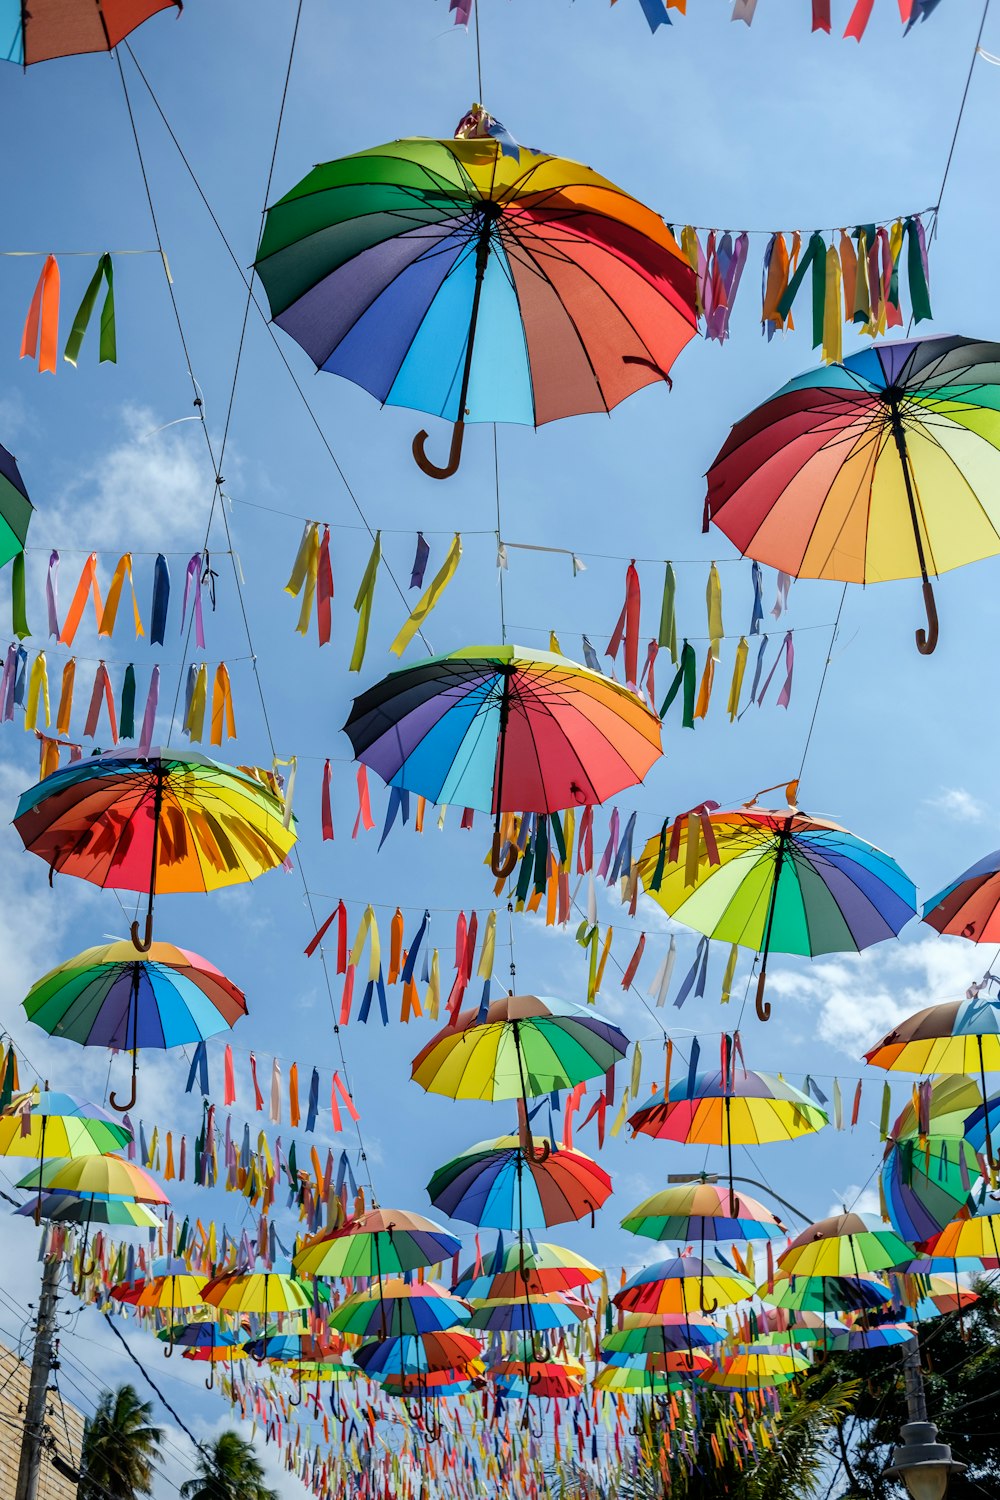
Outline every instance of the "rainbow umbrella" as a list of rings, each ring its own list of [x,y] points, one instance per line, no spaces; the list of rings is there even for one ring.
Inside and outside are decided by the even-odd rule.
[[[611,1299],[624,1312],[649,1313],[711,1313],[721,1306],[731,1305],[754,1295],[753,1282],[722,1260],[690,1254],[672,1257],[643,1268],[632,1276]]]
[[[222,1311],[240,1315],[252,1313],[259,1314],[265,1327],[269,1314],[297,1314],[309,1311],[312,1306],[312,1300],[306,1287],[294,1277],[285,1273],[249,1271],[224,1272],[210,1279],[202,1285],[201,1292],[205,1302]]]
[[[864,1323],[853,1322],[846,1327],[846,1338],[835,1346],[851,1351],[879,1349],[899,1346],[914,1339],[915,1335],[912,1328],[901,1322],[884,1323],[869,1327]]]
[[[941,890],[924,905],[922,919],[941,934],[960,936],[977,943],[1000,941],[1000,851],[994,851],[970,867]]]
[[[658,1371],[648,1370],[635,1366],[619,1366],[605,1365],[596,1374],[592,1383],[595,1390],[626,1396],[659,1396],[690,1387],[681,1375],[668,1375]]]
[[[442,1331],[470,1321],[470,1309],[465,1301],[450,1294],[447,1289],[434,1282],[411,1283],[400,1278],[386,1277],[370,1290],[353,1293],[328,1314],[329,1327],[364,1339],[396,1337],[403,1335],[419,1336],[425,1333]]]
[[[592,1216],[612,1192],[611,1177],[588,1156],[577,1150],[554,1147],[539,1160],[518,1136],[505,1136],[473,1146],[435,1171],[426,1190],[433,1206],[449,1216],[487,1228],[514,1229],[530,1225],[549,1226]]]
[[[552,1292],[530,1297],[523,1292],[519,1295],[471,1298],[472,1310],[469,1327],[483,1331],[513,1333],[547,1333],[570,1327],[590,1317],[590,1310],[585,1303],[565,1293]]]
[[[888,1305],[893,1297],[890,1285],[871,1277],[850,1276],[809,1275],[777,1271],[771,1285],[763,1284],[757,1288],[757,1297],[774,1307],[800,1312],[826,1314],[872,1309]]]
[[[531,1296],[578,1289],[599,1279],[602,1274],[601,1270],[578,1254],[556,1244],[517,1237],[506,1243],[501,1233],[495,1248],[481,1257],[481,1262],[463,1269],[454,1288],[457,1295],[467,1298],[489,1296],[516,1296],[519,1292]]]
[[[47,1191],[42,1193],[41,1218],[47,1221],[80,1224],[94,1223],[135,1228],[159,1228],[161,1220],[144,1204],[90,1194],[84,1195],[55,1191]],[[28,1201],[15,1210],[19,1216],[35,1216],[36,1202]]]
[[[9,1107],[0,1114],[0,1155],[39,1158],[73,1158],[99,1155],[126,1145],[132,1140],[132,1132],[99,1106],[64,1092],[46,1089],[16,1096]]]
[[[707,1241],[778,1239],[784,1236],[785,1227],[774,1213],[748,1195],[708,1183],[694,1182],[660,1191],[640,1204],[621,1220],[622,1227],[631,1233],[656,1240],[697,1241],[703,1244]]]
[[[771,1306],[762,1308],[756,1315],[756,1334],[753,1342],[760,1344],[791,1345],[799,1344],[810,1345],[820,1344],[829,1349],[846,1348],[846,1335],[842,1326],[829,1323],[825,1317],[816,1312]]]
[[[910,1100],[890,1130],[880,1176],[884,1205],[895,1230],[910,1242],[924,1241],[946,1225],[969,1198],[972,1183],[979,1175],[979,1164],[973,1145],[964,1139],[967,1117],[979,1101],[979,1090],[974,1081],[962,1075],[945,1075],[930,1084],[919,1108]]]
[[[5,42],[4,60],[24,66],[66,56],[112,51],[135,29],[154,14],[171,8],[180,14],[183,0],[62,0],[58,5],[13,3],[7,0],[3,14]]]
[[[945,1227],[921,1246],[921,1251],[934,1265],[946,1260],[954,1262],[997,1262],[1000,1258],[1000,1208],[957,1219]]]
[[[927,655],[937,646],[938,624],[930,577],[999,552],[1000,541],[1000,345],[959,336],[881,342],[839,364],[826,365],[795,378],[735,426],[709,471],[705,526],[713,519],[741,552],[793,575],[861,583],[920,576],[929,628],[917,632],[918,650]]]
[[[585,166],[490,138],[491,118],[476,105],[461,124],[455,140],[403,139],[318,166],[268,211],[256,263],[274,320],[306,350],[318,368],[349,378],[384,403],[426,411],[455,423],[449,462],[438,468],[424,454],[425,431],[414,440],[414,456],[425,473],[441,480],[458,469],[465,421],[537,424],[578,413],[607,411],[638,389],[662,378],[696,329],[694,277],[671,232],[657,215]]]
[[[426,1091],[457,1099],[497,1100],[540,1096],[604,1074],[627,1053],[629,1042],[621,1031],[592,1008],[549,997],[511,995],[492,1002],[481,1020],[478,1008],[460,1012],[455,1022],[443,1028],[428,1042],[413,1061],[412,1076]]]
[[[810,1361],[806,1356],[790,1347],[776,1346],[765,1343],[755,1343],[740,1347],[731,1354],[723,1356],[716,1367],[702,1375],[703,1382],[719,1388],[731,1390],[750,1390],[761,1389],[793,1379],[810,1367]]]
[[[468,1394],[472,1390],[483,1387],[485,1383],[477,1365],[446,1370],[389,1375],[380,1382],[381,1389],[388,1394],[405,1400],[416,1398],[417,1409],[409,1414],[416,1418],[422,1415],[422,1405],[425,1400],[447,1399]],[[441,1434],[441,1427],[436,1426],[433,1435],[435,1441]]]
[[[586,1368],[575,1361],[542,1361],[522,1358],[516,1354],[491,1366],[488,1373],[498,1392],[508,1398],[571,1399],[581,1394]]]
[[[246,1358],[246,1350],[239,1345],[236,1334],[220,1327],[215,1321],[202,1316],[187,1323],[169,1325],[159,1330],[156,1337],[168,1344],[167,1358],[174,1347],[182,1347],[184,1359],[209,1361],[210,1365],[209,1377],[204,1382],[207,1389],[213,1389],[215,1384],[215,1364],[224,1361],[232,1363]]]
[[[630,1313],[625,1316],[622,1327],[605,1335],[601,1342],[602,1357],[613,1364],[635,1355],[652,1354],[710,1346],[723,1342],[727,1336],[725,1329],[705,1318],[683,1313]]]
[[[141,1048],[164,1049],[198,1042],[232,1027],[247,1010],[244,994],[207,960],[170,944],[154,941],[143,958],[129,940],[90,948],[68,960],[35,983],[23,1003],[27,1017],[47,1033],[90,1046],[132,1051],[134,1100],[137,1051]]]
[[[0,445],[0,566],[4,565],[23,551],[33,509],[14,457]]]
[[[467,1367],[482,1359],[482,1345],[470,1334],[455,1329],[426,1332],[420,1335],[392,1336],[363,1344],[353,1352],[356,1365],[372,1378],[395,1378],[401,1373],[406,1375]]]
[[[888,855],[827,819],[801,812],[792,800],[784,810],[766,810],[753,805],[689,819],[671,835],[668,823],[646,846],[638,865],[645,891],[672,917],[710,938],[753,949],[762,956],[756,995],[758,1018],[768,1020],[771,1008],[763,1000],[768,958],[771,951],[807,956],[859,951],[896,935],[915,913],[915,885]],[[707,861],[701,855],[702,841],[709,838]],[[688,838],[698,841],[689,858]],[[795,783],[787,792],[794,799]]]
[[[132,941],[139,951],[148,951],[152,940],[153,899],[156,894],[206,891],[246,882],[285,862],[296,836],[273,778],[224,765],[194,751],[139,747],[112,751],[64,766],[21,795],[14,821],[26,849],[44,859],[52,872],[70,873],[103,887],[148,893],[145,935],[140,943],[138,922],[132,924]]]
[[[116,1155],[106,1153],[44,1162],[18,1182],[17,1187],[118,1198],[149,1204],[167,1205],[170,1199],[145,1169]]]
[[[503,812],[542,813],[598,803],[640,782],[661,754],[661,723],[635,692],[558,654],[510,645],[472,646],[398,669],[356,699],[345,727],[356,756],[390,785],[422,795],[434,802],[469,807],[495,814],[493,866],[496,875],[511,873],[518,851],[509,848],[501,861],[501,820]]]
[[[338,1227],[308,1239],[292,1260],[296,1273],[303,1277],[397,1276],[405,1272],[452,1258],[461,1247],[460,1240],[439,1225],[418,1215],[391,1208],[374,1208]]]
[[[862,1215],[846,1212],[811,1224],[796,1237],[778,1259],[778,1265],[791,1275],[809,1277],[861,1278],[867,1273],[882,1271],[901,1265],[912,1257],[912,1247],[893,1230],[871,1227]]]

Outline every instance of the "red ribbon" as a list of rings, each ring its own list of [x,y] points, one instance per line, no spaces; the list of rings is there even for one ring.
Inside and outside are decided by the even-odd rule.
[[[324,764],[322,786],[321,816],[323,841],[334,840],[334,832],[331,795],[332,775],[331,761],[327,759]]]
[[[330,535],[329,526],[324,526],[324,532],[320,546],[317,567],[317,590],[316,595],[318,636],[320,645],[329,643],[331,636],[331,603],[334,593],[332,569],[330,558]]]

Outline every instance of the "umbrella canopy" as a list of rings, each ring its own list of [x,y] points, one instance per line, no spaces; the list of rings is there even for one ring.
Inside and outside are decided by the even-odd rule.
[[[685,1347],[663,1350],[652,1350],[642,1353],[608,1353],[605,1344],[602,1348],[602,1360],[613,1366],[651,1371],[668,1374],[695,1374],[712,1369],[715,1358],[701,1349]]]
[[[651,1396],[666,1395],[690,1386],[680,1374],[669,1375],[656,1371],[643,1369],[635,1366],[619,1366],[605,1365],[597,1373],[592,1382],[594,1389],[620,1395]]]
[[[915,1136],[890,1144],[881,1168],[881,1182],[886,1208],[893,1227],[902,1238],[913,1243],[925,1241],[951,1221],[970,1198],[970,1183],[980,1175],[976,1151],[966,1140],[934,1134],[926,1137],[923,1143]]]
[[[140,751],[124,748],[67,764],[21,795],[14,821],[26,849],[44,859],[52,872],[70,873],[103,887],[148,893],[144,952],[152,941],[152,905],[154,894],[207,891],[246,882],[283,863],[295,842],[295,830],[285,826],[285,805],[275,790],[247,770],[226,766],[194,751],[139,747]],[[134,923],[133,942],[139,947],[138,923]]]
[[[266,1320],[270,1314],[306,1312],[313,1306],[308,1289],[292,1276],[283,1273],[249,1271],[222,1273],[202,1285],[202,1294],[205,1301],[220,1310],[236,1314],[259,1313]]]
[[[478,139],[404,139],[320,165],[268,210],[256,261],[274,320],[308,352],[318,368],[347,377],[384,403],[419,409],[457,423],[451,456],[444,469],[428,463],[421,434],[413,448],[424,471],[442,479],[458,467],[465,421],[541,423],[579,412],[606,412],[632,392],[666,376],[676,355],[696,331],[694,276],[671,233],[657,215],[585,166],[489,138],[490,118],[477,105],[459,130]]]
[[[515,1297],[519,1294],[532,1296],[578,1289],[599,1279],[603,1271],[578,1254],[556,1244],[537,1241],[532,1237],[504,1242],[502,1234],[495,1249],[484,1254],[481,1263],[466,1267],[461,1273],[454,1289],[462,1297]]]
[[[921,1246],[921,1250],[931,1261],[939,1264],[947,1260],[961,1261],[965,1260],[990,1261],[996,1262],[1000,1257],[1000,1209],[953,1221]]]
[[[892,1299],[891,1287],[886,1283],[869,1277],[793,1274],[780,1269],[775,1275],[771,1287],[766,1283],[757,1288],[757,1297],[771,1306],[789,1310],[827,1314],[873,1309],[887,1305]]]
[[[740,1192],[730,1195],[730,1189],[707,1183],[695,1182],[659,1191],[636,1207],[621,1221],[622,1227],[631,1233],[653,1239],[696,1242],[782,1238],[786,1228],[774,1213],[748,1195]]]
[[[392,1208],[376,1208],[349,1220],[338,1228],[326,1231],[308,1240],[292,1261],[296,1272],[301,1277],[391,1276],[452,1258],[461,1248],[461,1241],[438,1224],[418,1215]]]
[[[757,1331],[754,1339],[754,1343],[779,1345],[818,1344],[829,1349],[846,1347],[846,1336],[842,1326],[829,1323],[825,1317],[812,1311],[771,1306],[762,1308],[756,1316]]]
[[[512,645],[469,647],[399,669],[356,699],[345,728],[357,758],[375,770],[386,783],[423,795],[434,802],[466,806],[495,814],[498,840],[502,812],[548,812],[598,803],[639,782],[662,753],[659,720],[637,695],[624,686],[556,654]]]
[[[42,1193],[40,1216],[45,1221],[79,1224],[101,1224],[135,1228],[159,1228],[161,1221],[151,1209],[141,1203],[120,1199],[53,1191]],[[15,1210],[19,1216],[35,1216],[36,1202],[33,1198]]]
[[[509,995],[491,1003],[483,1021],[477,1008],[460,1012],[455,1022],[443,1028],[429,1041],[412,1062],[412,1076],[426,1091],[457,1099],[497,1100],[540,1096],[604,1074],[627,1053],[629,1042],[621,1031],[592,1008],[549,997]]]
[[[620,1357],[713,1346],[724,1341],[727,1335],[725,1329],[703,1317],[686,1313],[666,1313],[656,1314],[632,1313],[625,1316],[622,1327],[605,1335],[601,1342],[602,1357],[616,1364]]]
[[[236,1333],[221,1327],[213,1320],[201,1318],[189,1322],[176,1324],[158,1330],[157,1337],[161,1340],[182,1348],[199,1349],[237,1349],[239,1341]],[[116,1300],[125,1300],[120,1294],[124,1288],[114,1288],[111,1295],[119,1294]],[[247,1352],[240,1346],[237,1357]]]
[[[1000,941],[1000,851],[994,851],[970,867],[928,901],[923,908],[922,919],[942,934],[960,936],[977,943]]]
[[[192,1274],[185,1269],[154,1277],[144,1282],[133,1303],[137,1308],[175,1311],[193,1309],[207,1310],[207,1304],[203,1294],[203,1278]]]
[[[3,60],[25,66],[65,56],[112,51],[136,28],[154,14],[166,10],[182,11],[182,0],[35,0],[29,5],[7,1],[5,16]]]
[[[352,1294],[328,1314],[330,1327],[363,1339],[396,1337],[442,1331],[469,1322],[470,1311],[467,1302],[450,1294],[444,1287],[432,1282],[412,1283],[393,1277],[385,1277],[367,1290]]]
[[[855,1323],[846,1330],[846,1339],[838,1347],[853,1351],[896,1347],[912,1340],[915,1336],[913,1328],[898,1322],[882,1324],[873,1327]]]
[[[859,951],[896,935],[915,913],[916,888],[891,857],[827,819],[801,812],[792,804],[782,810],[767,810],[751,805],[687,820],[668,843],[669,826],[648,842],[639,862],[639,873],[647,893],[671,916],[713,939],[753,949],[762,956],[757,988],[757,1013],[764,1021],[771,1011],[763,1000],[768,954],[773,951],[805,956]],[[707,828],[714,843],[709,862],[698,862]],[[699,841],[689,870],[687,839]]]
[[[921,1074],[961,1074],[978,1071],[982,1067],[989,1071],[1000,1070],[1000,1001],[982,995],[928,1007],[903,1020],[865,1054],[867,1063],[886,1069]]]
[[[721,1260],[691,1254],[672,1257],[643,1268],[632,1276],[614,1296],[612,1301],[625,1312],[654,1313],[673,1313],[712,1312],[718,1307],[732,1304],[754,1295],[753,1282]]]
[[[148,1172],[134,1163],[111,1154],[47,1161],[19,1181],[17,1187],[63,1192],[128,1199],[138,1202],[165,1205],[169,1203],[168,1197]]]
[[[522,1291],[519,1295],[471,1298],[472,1310],[469,1327],[489,1332],[530,1333],[549,1332],[570,1327],[580,1321],[584,1321],[591,1315],[591,1311],[584,1302],[566,1293],[554,1292],[531,1296]]]
[[[132,1132],[97,1105],[61,1091],[47,1090],[15,1097],[9,1108],[0,1114],[0,1155],[42,1158],[71,1158],[98,1155],[128,1144],[132,1138]]]
[[[635,1133],[693,1144],[724,1145],[729,1151],[734,1144],[756,1145],[797,1138],[827,1125],[829,1116],[804,1093],[776,1075],[734,1067],[687,1076],[674,1083],[665,1096],[655,1091],[628,1120]]]
[[[549,1226],[592,1216],[612,1192],[610,1175],[587,1155],[575,1149],[550,1149],[540,1160],[534,1151],[526,1151],[519,1136],[505,1136],[476,1145],[436,1170],[426,1190],[433,1206],[449,1216],[487,1228],[512,1229],[527,1226]]]
[[[155,941],[146,955],[139,955],[130,941],[118,941],[88,949],[63,963],[35,983],[23,1003],[27,1017],[47,1033],[83,1044],[126,1050],[131,1046],[163,1049],[197,1042],[231,1028],[248,1011],[243,993],[209,961],[174,945]]]
[[[402,1369],[404,1375],[468,1367],[482,1358],[482,1345],[470,1334],[454,1330],[427,1331],[419,1336],[392,1336],[363,1344],[354,1351],[354,1363],[372,1378],[396,1378]]]
[[[760,1389],[791,1379],[809,1368],[810,1362],[805,1355],[788,1347],[755,1343],[738,1349],[720,1359],[717,1367],[702,1376],[706,1383],[722,1388],[739,1390]]]
[[[398,1397],[426,1400],[446,1399],[467,1394],[474,1389],[486,1385],[477,1366],[464,1367],[430,1372],[417,1372],[400,1376],[390,1374],[380,1382],[381,1388],[386,1394]]]
[[[885,1270],[902,1264],[912,1257],[912,1248],[894,1230],[871,1227],[861,1215],[848,1212],[813,1223],[800,1233],[778,1259],[778,1266],[797,1277],[863,1277],[865,1273]]]
[[[488,1372],[498,1391],[509,1398],[521,1399],[529,1397],[560,1399],[577,1397],[581,1392],[585,1375],[585,1367],[575,1362],[563,1361],[525,1361],[510,1359],[494,1365]]]
[[[14,457],[0,444],[0,566],[4,565],[23,550],[33,509]]]
[[[928,630],[918,632],[917,645],[926,655],[937,643],[937,620],[929,577],[1000,552],[1000,345],[960,336],[880,342],[838,364],[826,365],[795,378],[735,426],[709,472],[706,513],[745,554],[798,577],[827,578],[859,583],[920,576],[928,613]]]

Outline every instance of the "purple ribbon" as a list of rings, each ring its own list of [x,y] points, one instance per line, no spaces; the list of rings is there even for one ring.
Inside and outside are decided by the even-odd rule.
[[[424,576],[429,556],[429,546],[423,536],[423,532],[418,532],[415,555],[411,575],[409,588],[419,588],[423,586]]]
[[[201,592],[202,570],[202,554],[194,554],[187,565],[182,606],[181,633],[184,631],[189,595],[193,581],[194,584],[193,605],[196,643],[201,650],[205,649],[205,642],[203,622]]]
[[[9,646],[4,665],[2,678],[0,678],[0,717],[5,721],[12,721],[14,717],[14,690],[16,678],[17,656],[17,647],[13,644]]]
[[[159,680],[160,672],[159,665],[153,665],[142,724],[138,751],[141,756],[147,754],[152,744],[158,703]]]
[[[60,628],[58,618],[58,586],[59,554],[57,550],[53,550],[50,554],[46,583],[46,596],[48,619],[48,631],[50,636],[58,638],[60,633]]]

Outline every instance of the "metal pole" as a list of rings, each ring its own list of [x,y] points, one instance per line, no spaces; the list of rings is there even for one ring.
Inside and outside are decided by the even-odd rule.
[[[915,1329],[914,1336],[903,1345],[903,1362],[908,1419],[910,1423],[926,1423],[928,1419],[925,1392],[919,1346],[919,1338]]]
[[[15,1495],[15,1500],[37,1500],[39,1476],[42,1458],[48,1386],[53,1359],[53,1339],[56,1327],[55,1318],[61,1263],[56,1256],[45,1261],[42,1281],[29,1386]]]

